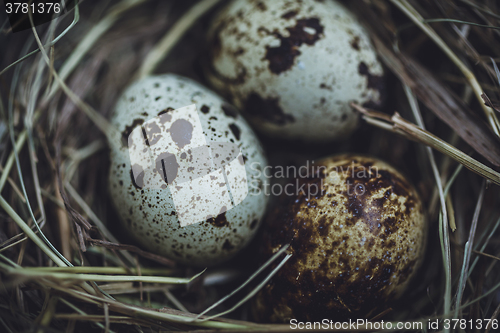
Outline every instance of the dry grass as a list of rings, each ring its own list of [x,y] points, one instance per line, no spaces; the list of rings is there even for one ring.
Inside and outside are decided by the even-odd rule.
[[[263,266],[250,272],[234,262],[201,273],[134,246],[114,223],[116,216],[106,195],[107,163],[106,134],[113,130],[106,122],[117,97],[134,78],[155,72],[173,71],[204,82],[195,64],[198,58],[187,56],[185,50],[200,50],[209,15],[222,2],[217,0],[185,1],[147,1],[143,0],[87,1],[67,16],[33,30],[11,34],[7,23],[0,33],[0,199],[0,330],[7,332],[27,331],[76,332],[99,330],[119,332],[130,331],[221,330],[239,332],[248,330],[289,331],[289,325],[266,325],[251,322],[245,302],[273,275]],[[354,105],[365,121],[360,132],[349,141],[340,145],[341,149],[376,155],[394,164],[409,175],[425,198],[431,229],[425,266],[405,297],[377,316],[374,320],[426,322],[430,319],[458,318],[470,320],[499,318],[500,310],[499,226],[500,222],[500,128],[499,123],[500,73],[495,62],[500,59],[500,7],[495,0],[356,0],[347,2],[368,28],[380,58],[389,72],[387,102],[383,113]],[[275,268],[286,263],[287,256]]]

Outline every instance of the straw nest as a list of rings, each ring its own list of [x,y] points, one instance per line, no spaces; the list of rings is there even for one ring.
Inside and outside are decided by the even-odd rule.
[[[258,244],[252,244],[240,257],[224,265],[199,272],[138,248],[121,230],[106,191],[108,155],[105,133],[109,116],[117,97],[134,78],[149,73],[177,72],[204,83],[199,66],[210,16],[223,4],[223,0],[179,1],[87,1],[65,16],[35,29],[11,34],[8,23],[1,22],[0,95],[0,326],[2,331],[86,332],[93,329],[120,332],[196,330],[202,331],[291,330],[289,325],[273,325],[253,322],[246,302],[271,274],[269,267],[258,274],[258,265],[242,265],[253,261]],[[493,331],[496,326],[480,320],[496,319],[500,311],[499,225],[500,183],[499,69],[496,64],[500,59],[500,8],[495,0],[357,0],[345,2],[367,27],[387,74],[387,100],[383,110],[374,111],[354,105],[363,120],[361,128],[351,138],[336,145],[323,146],[310,154],[316,157],[344,151],[367,153],[385,159],[410,176],[424,199],[430,226],[426,260],[409,292],[371,320],[419,322],[440,321],[440,329],[451,331],[442,325],[449,319],[467,320],[466,331],[471,331],[470,323]],[[279,143],[264,142],[269,154],[285,149]]]

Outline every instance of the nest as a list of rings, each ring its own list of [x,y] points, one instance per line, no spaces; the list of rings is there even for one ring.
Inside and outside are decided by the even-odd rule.
[[[101,2],[88,0],[66,15],[36,28],[13,34],[5,23],[0,38],[2,53],[0,60],[0,207],[0,325],[5,332],[44,330],[48,332],[129,331],[225,330],[230,331],[263,330],[289,331],[291,326],[253,323],[246,303],[271,272],[257,274],[258,266],[243,267],[241,257],[253,258],[255,243],[234,260],[201,273],[139,248],[121,230],[107,194],[108,153],[106,140],[107,120],[115,102],[124,88],[140,74],[174,72],[205,83],[198,65],[211,15],[226,1],[156,1],[130,0]],[[334,146],[320,146],[313,153],[316,157],[346,151],[366,153],[385,159],[410,176],[425,200],[430,229],[426,259],[409,292],[371,320],[422,322],[424,328],[436,320],[446,331],[446,320],[461,319],[469,332],[471,323],[493,331],[500,311],[499,244],[500,127],[498,122],[500,73],[496,64],[500,56],[500,9],[494,0],[460,0],[357,0],[345,2],[367,27],[378,54],[387,71],[387,100],[383,110],[375,111],[354,104],[364,122],[351,139]],[[284,149],[280,143],[264,142],[270,154]],[[259,282],[245,283],[250,276]]]

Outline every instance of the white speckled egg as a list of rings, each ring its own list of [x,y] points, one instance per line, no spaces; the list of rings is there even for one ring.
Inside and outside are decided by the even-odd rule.
[[[334,1],[300,0],[235,0],[222,10],[213,21],[209,34],[209,59],[205,67],[206,75],[213,86],[221,93],[228,96],[242,112],[256,130],[272,137],[316,142],[333,140],[347,137],[357,126],[358,118],[350,106],[350,101],[371,106],[380,105],[384,86],[383,69],[377,58],[368,36],[355,17],[340,4]]]
[[[108,137],[111,156],[109,179],[110,194],[123,225],[144,248],[184,264],[199,266],[213,265],[231,258],[251,240],[258,228],[267,203],[263,188],[267,183],[261,171],[267,164],[262,147],[252,130],[236,109],[210,90],[187,78],[171,74],[145,77],[129,86],[118,101],[110,122],[118,131]]]

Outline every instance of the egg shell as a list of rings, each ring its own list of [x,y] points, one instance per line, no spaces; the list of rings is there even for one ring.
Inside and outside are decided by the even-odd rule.
[[[403,293],[422,262],[426,243],[427,224],[421,200],[414,187],[396,170],[386,163],[375,158],[356,155],[341,155],[319,160],[311,171],[310,178],[304,181],[302,191],[297,187],[298,195],[285,198],[286,203],[274,209],[266,219],[262,241],[263,257],[268,258],[285,244],[292,242],[287,251],[293,255],[256,297],[252,307],[258,321],[285,322],[294,319],[301,321],[316,321],[324,318],[343,321],[374,315],[375,308],[381,311]],[[313,184],[322,189],[316,195]]]
[[[257,1],[253,0],[237,0],[232,2],[213,20],[208,39],[209,60],[205,66],[208,79],[218,91],[229,96],[255,129],[269,136],[284,139],[296,139],[304,141],[327,141],[346,137],[357,127],[358,117],[349,104],[353,102],[373,107],[381,104],[384,87],[383,69],[377,58],[366,32],[352,13],[335,1],[291,0]]]
[[[200,266],[214,265],[232,257],[250,241],[259,227],[268,199],[261,190],[268,183],[258,170],[265,167],[267,163],[262,147],[251,129],[235,108],[211,91],[190,79],[171,74],[146,77],[130,85],[119,99],[110,122],[118,131],[121,138],[110,135],[108,139],[110,148],[109,192],[122,224],[137,241],[146,249],[187,265]],[[217,142],[234,143],[241,150],[242,158],[236,159],[237,163],[244,164],[247,180],[246,184],[248,193],[242,202],[216,217],[208,218],[198,223],[181,226],[178,214],[180,210],[175,206],[172,194],[174,189],[164,183],[160,189],[144,186],[146,179],[133,178],[129,145],[135,155],[135,160],[140,159],[140,154],[147,152],[136,148],[133,140],[128,141],[131,133],[142,133],[133,130],[140,126],[149,134],[151,125],[150,120],[166,114],[174,114],[173,111],[193,104],[197,105],[198,115],[203,131],[202,139],[208,144]],[[220,205],[212,191],[224,191],[228,188],[215,186],[204,187],[203,192],[180,198],[177,202],[187,207],[187,212],[199,212],[203,207]],[[195,139],[196,133],[182,129],[177,138],[188,138],[184,145]],[[162,140],[161,134],[169,133],[174,138],[173,124],[171,128],[153,133],[158,140]],[[189,161],[194,156],[189,148],[181,157]],[[143,167],[134,164],[134,172],[140,173]],[[161,150],[152,150],[152,154],[161,154]],[[166,151],[171,152],[174,147],[167,147]],[[177,157],[178,164],[182,166],[182,161]],[[197,127],[193,120],[189,125]],[[184,182],[179,187],[189,183]],[[204,198],[202,203],[199,197]]]

